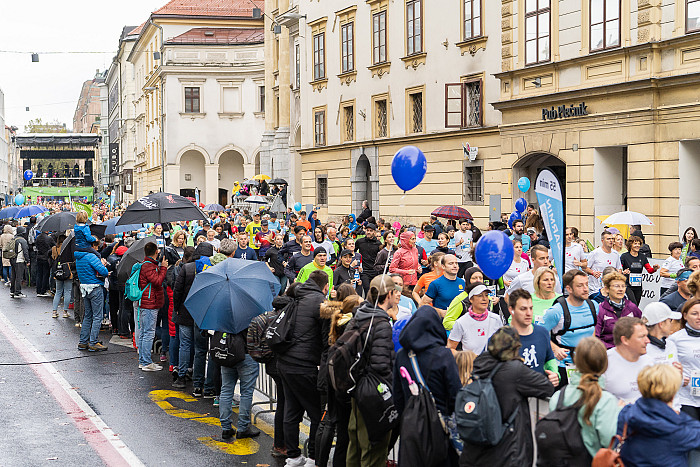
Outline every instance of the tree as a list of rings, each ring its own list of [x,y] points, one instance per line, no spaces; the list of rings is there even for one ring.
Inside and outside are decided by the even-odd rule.
[[[24,133],[68,133],[66,125],[56,120],[52,122],[43,122],[40,117],[35,119],[30,120],[24,127]]]

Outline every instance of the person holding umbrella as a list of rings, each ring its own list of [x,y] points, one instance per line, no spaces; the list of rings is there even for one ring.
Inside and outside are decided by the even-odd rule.
[[[164,258],[159,266],[157,259],[159,252],[156,243],[149,242],[144,247],[145,258],[139,276],[139,288],[144,291],[140,304],[140,310],[139,314],[140,328],[137,345],[139,352],[139,368],[144,371],[159,371],[163,367],[154,363],[151,355],[158,311],[164,305],[164,291],[163,286],[168,266],[168,260]]]

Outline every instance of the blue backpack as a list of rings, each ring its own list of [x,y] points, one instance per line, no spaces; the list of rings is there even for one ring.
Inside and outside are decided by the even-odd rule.
[[[125,297],[131,301],[135,303],[140,302],[143,294],[146,288],[149,288],[149,293],[148,297],[150,298],[151,291],[150,288],[150,283],[145,287],[143,289],[139,288],[139,280],[141,271],[142,263],[137,263],[133,265],[133,266],[129,277],[125,284]]]

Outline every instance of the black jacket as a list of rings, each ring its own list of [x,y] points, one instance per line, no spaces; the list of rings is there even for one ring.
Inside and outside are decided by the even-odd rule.
[[[278,355],[279,368],[287,373],[298,374],[316,374],[321,358],[321,354],[327,349],[329,320],[323,320],[320,315],[320,305],[324,302],[326,297],[316,283],[310,280],[296,288],[295,293],[297,302],[296,318],[293,335],[294,343],[286,352]]]
[[[382,243],[376,238],[371,240],[366,237],[356,240],[356,249],[362,256],[362,263],[364,272],[372,275],[376,261],[377,255],[383,247]]]
[[[374,315],[374,317],[368,347],[371,347],[371,351],[368,363],[370,369],[377,375],[386,381],[391,381],[394,357],[395,357],[392,336],[392,329],[389,316],[384,310],[378,307],[376,309],[373,304],[366,301],[356,310],[353,319],[347,324],[346,331],[361,327],[368,323]],[[363,331],[361,341],[365,341],[367,333]]]
[[[279,259],[281,262],[289,260],[293,255],[301,250],[301,244],[298,243],[294,237],[293,239],[285,243],[279,251]]]
[[[192,261],[183,265],[175,281],[173,292],[173,322],[180,325],[193,326],[194,322],[189,312],[185,307],[184,302],[188,295],[196,274],[196,263]]]
[[[284,267],[283,263],[279,259],[279,251],[276,246],[272,246],[266,251],[264,260],[268,265],[274,269],[274,275],[278,277],[284,277]]]
[[[528,401],[528,397],[544,398],[549,397],[554,393],[554,388],[545,375],[536,372],[528,367],[520,360],[512,360],[504,363],[493,378],[493,383],[499,402],[504,423],[510,417],[515,409],[519,406],[519,412],[514,420],[514,432],[507,431],[497,446],[483,446],[472,444],[465,440],[464,449],[459,461],[460,466],[508,466],[517,467],[533,465],[533,444]],[[499,361],[486,350],[474,360],[473,376],[486,377]]]
[[[370,217],[372,216],[372,210],[368,208],[365,208],[359,216],[357,217],[356,221],[358,225],[363,223],[364,222]]]
[[[405,367],[409,372],[413,380],[417,381],[408,354],[411,349],[415,352],[419,367],[422,375],[435,400],[436,406],[443,414],[448,415],[454,412],[456,394],[462,386],[455,360],[450,349],[446,348],[447,336],[441,319],[435,309],[429,306],[422,306],[414,314],[401,333],[399,341],[402,347],[397,354],[393,372],[393,388],[396,407],[402,412],[407,401],[411,396],[407,381],[400,374],[400,367]]]
[[[49,261],[50,257],[50,251],[52,247],[56,244],[52,237],[45,232],[41,232],[37,237],[35,241],[35,246],[37,250],[37,259],[43,261]]]
[[[299,272],[302,268],[308,264],[313,261],[313,255],[311,252],[307,257],[300,252],[293,255],[289,260],[287,265],[284,269],[284,274],[293,282],[296,278]]]

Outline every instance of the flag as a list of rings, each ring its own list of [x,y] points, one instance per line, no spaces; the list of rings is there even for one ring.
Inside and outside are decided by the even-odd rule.
[[[88,217],[91,218],[92,216],[92,206],[91,206],[87,204],[77,202],[73,202],[73,209],[77,212],[83,212],[87,213]]]
[[[537,178],[535,186],[535,190],[542,215],[542,217],[550,244],[552,255],[555,261],[560,282],[561,282],[564,270],[564,221],[563,202],[560,182],[554,173],[551,170],[545,169],[540,172]]]

